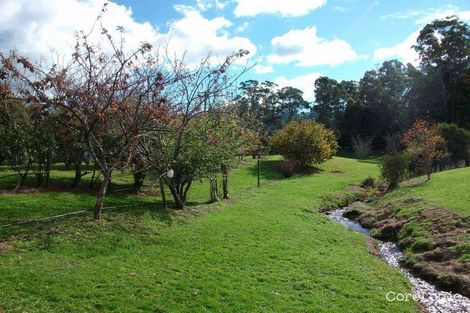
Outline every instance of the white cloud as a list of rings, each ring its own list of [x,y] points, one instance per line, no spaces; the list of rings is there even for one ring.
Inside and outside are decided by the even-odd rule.
[[[278,14],[282,16],[301,16],[306,15],[325,4],[327,0],[294,0],[290,1],[284,0],[235,0],[237,3],[234,13],[237,17],[244,16],[255,16],[259,14]]]
[[[297,66],[306,67],[321,65],[335,65],[354,60],[358,58],[357,54],[351,46],[345,40],[335,39],[329,41],[317,36],[316,27],[308,27],[301,30],[292,30],[281,36],[273,38],[271,43],[275,52],[268,56],[268,62],[276,64],[286,64],[295,62]]]
[[[251,26],[249,22],[245,22],[243,23],[237,27],[236,32],[239,33],[246,31],[250,26]]]
[[[266,74],[275,72],[273,67],[269,65],[266,66],[258,64],[254,66],[254,69],[257,74]]]
[[[208,9],[216,8],[220,10],[224,9],[224,8],[227,4],[228,3],[220,0],[197,0],[196,3],[199,9],[203,11],[210,10]]]
[[[436,19],[441,19],[449,16],[456,15],[461,19],[465,21],[470,21],[470,10],[461,10],[457,7],[452,5],[448,5],[438,8],[432,8],[425,10],[414,10],[400,11],[386,15],[381,17],[381,20],[394,19],[415,19],[416,24],[423,25],[431,22]]]
[[[73,0],[3,0],[0,4],[0,47],[4,50],[16,49],[22,54],[36,59],[44,55],[49,56],[52,50],[61,55],[70,55],[75,41],[74,35],[75,31],[90,31],[105,2],[98,0],[87,0],[83,1]],[[124,27],[126,35],[126,45],[133,48],[142,42],[155,42],[157,38],[157,32],[149,22],[140,23],[133,20],[132,11],[124,6],[110,2],[107,6],[107,12],[104,16],[103,23],[111,33],[117,36],[116,28],[120,26]]]
[[[373,56],[374,54],[374,59],[378,60],[382,60],[394,58],[397,58],[401,60],[405,63],[411,63],[415,65],[418,63],[418,55],[416,51],[412,47],[412,45],[416,44],[416,40],[419,35],[420,29],[418,31],[414,32],[407,37],[404,41],[395,45],[391,47],[385,48],[380,48],[375,50]]]
[[[460,11],[457,7],[450,5],[435,9],[430,9],[423,11],[412,11],[412,10],[400,12],[396,12],[382,17],[381,20],[392,19],[409,19],[414,18],[417,25],[424,25],[431,22],[436,19],[441,19],[449,16],[456,15],[462,20],[467,22],[470,21],[470,11]],[[412,33],[402,42],[390,47],[379,48],[374,51],[374,59],[378,60],[382,60],[394,58],[398,58],[405,63],[411,63],[414,65],[418,65],[418,53],[411,47],[416,44],[416,41],[422,28],[421,26],[418,30]]]
[[[231,22],[223,17],[218,17],[211,19],[207,19],[201,15],[201,13],[195,9],[187,6],[176,6],[175,8],[184,15],[181,19],[177,20],[170,24],[170,32],[163,37],[168,41],[168,49],[171,54],[181,55],[186,52],[185,59],[189,64],[196,64],[209,53],[218,58],[223,58],[241,49],[249,50],[252,57],[256,52],[256,47],[248,38],[237,36],[231,37],[226,30],[228,27],[233,26]]]
[[[61,57],[71,55],[75,41],[74,35],[76,31],[90,31],[105,2],[104,0],[0,0],[0,50],[16,49],[20,53],[36,60],[41,56],[49,57],[52,49]],[[125,28],[124,36],[127,48],[134,48],[142,42],[148,42],[156,46],[168,43],[170,53],[181,56],[186,52],[186,62],[196,64],[209,53],[221,58],[241,49],[248,49],[252,55],[256,53],[256,47],[249,39],[242,37],[231,37],[225,30],[233,24],[222,16],[207,20],[194,8],[187,6],[174,6],[184,16],[170,23],[170,31],[166,34],[160,33],[154,26],[147,22],[140,23],[135,20],[131,9],[113,2],[108,2],[107,11],[104,15],[103,24],[118,39],[117,25]],[[223,1],[212,1],[216,7]],[[95,42],[99,39],[99,31],[96,32]]]
[[[277,77],[274,81],[280,88],[290,86],[294,87],[303,91],[304,93],[304,98],[308,101],[314,101],[315,97],[315,91],[314,84],[316,79],[323,75],[319,73],[310,73],[310,74],[299,76],[292,79],[288,79],[283,76]]]
[[[436,19],[441,19],[454,15],[458,16],[461,20],[468,22],[470,21],[470,10],[464,11],[460,11],[452,7],[450,7],[444,10],[439,10],[423,15],[419,18],[416,21],[417,24],[421,24],[423,25],[431,22]]]

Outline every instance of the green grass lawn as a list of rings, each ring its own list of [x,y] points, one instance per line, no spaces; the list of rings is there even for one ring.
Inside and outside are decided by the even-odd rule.
[[[424,183],[424,177],[422,177],[406,182],[398,189],[386,195],[385,200],[396,198],[411,197],[422,199],[428,203],[444,208],[448,209],[458,214],[470,216],[470,167],[464,168],[454,169],[436,173],[433,174],[430,181]],[[418,181],[420,183],[415,186]]]
[[[272,169],[276,161],[270,160],[264,161],[262,187],[256,188],[256,169],[253,161],[235,171],[230,180],[232,188],[231,200],[214,204],[201,204],[192,206],[184,212],[167,212],[146,206],[105,212],[103,222],[93,222],[90,216],[73,218],[30,227],[8,241],[6,251],[0,254],[0,308],[7,312],[419,312],[415,302],[387,302],[385,296],[388,291],[410,293],[410,285],[402,275],[368,252],[365,238],[331,221],[315,209],[321,205],[323,196],[338,192],[370,175],[377,176],[378,170],[376,164],[341,158],[335,158],[321,166],[318,173],[281,180]],[[191,196],[194,202],[207,201],[207,184],[201,184],[192,190]],[[39,194],[37,198],[50,195]]]

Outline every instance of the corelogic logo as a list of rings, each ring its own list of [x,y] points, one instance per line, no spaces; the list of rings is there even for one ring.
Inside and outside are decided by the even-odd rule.
[[[427,301],[436,302],[454,300],[462,300],[463,296],[459,294],[455,294],[447,292],[440,292],[436,294],[427,294],[419,296],[420,295],[409,293],[397,293],[392,291],[388,291],[386,295],[387,301],[392,302],[397,302],[418,301],[421,299],[426,299]]]

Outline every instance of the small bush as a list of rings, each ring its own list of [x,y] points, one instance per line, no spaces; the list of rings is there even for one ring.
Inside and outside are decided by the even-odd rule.
[[[298,167],[296,163],[291,161],[289,161],[283,160],[285,161],[281,161],[278,166],[278,170],[284,177],[288,178],[292,176],[298,169]]]
[[[369,176],[370,177],[368,177],[361,182],[361,187],[364,188],[371,188],[375,187],[375,180],[374,178]]]
[[[381,164],[380,167],[382,177],[388,182],[390,188],[395,188],[398,184],[405,176],[407,171],[408,165],[408,158],[403,154],[396,153],[391,155],[385,155]]]
[[[277,151],[286,159],[295,162],[304,167],[310,166],[321,163],[332,158],[338,149],[338,145],[333,131],[327,128],[323,124],[310,120],[307,120],[299,122],[293,121],[284,126],[282,129],[275,133],[271,140],[272,147]]]
[[[361,138],[361,136],[354,136],[352,139],[352,147],[355,154],[359,159],[364,159],[370,156],[372,151],[372,141],[370,138],[366,139]]]

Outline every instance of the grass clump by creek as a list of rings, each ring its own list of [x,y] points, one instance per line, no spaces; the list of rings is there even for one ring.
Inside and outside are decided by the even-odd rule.
[[[287,312],[419,312],[415,302],[388,302],[385,296],[388,291],[410,293],[410,284],[399,272],[368,252],[365,237],[350,231],[317,212],[325,195],[340,191],[368,176],[378,176],[377,165],[344,158],[335,158],[322,165],[317,173],[309,175],[298,175],[288,179],[279,179],[277,173],[268,170],[277,160],[267,162],[261,188],[251,187],[256,174],[255,164],[251,162],[238,170],[239,188],[234,188],[231,200],[212,204],[196,204],[181,212],[165,211],[145,206],[105,212],[103,222],[92,222],[90,216],[81,216],[17,229],[18,235],[4,234],[0,256],[0,308],[7,312]],[[196,188],[207,191],[207,186],[200,186]],[[243,188],[243,182],[251,182]]]

